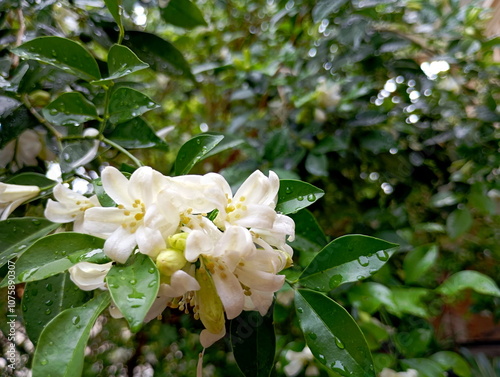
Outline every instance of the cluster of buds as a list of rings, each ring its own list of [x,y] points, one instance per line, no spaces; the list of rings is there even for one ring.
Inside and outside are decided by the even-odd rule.
[[[54,188],[55,201],[49,199],[44,215],[53,222],[64,223],[73,222],[74,230],[104,238],[104,253],[114,262],[125,263],[133,253],[144,253],[153,259],[160,273],[161,282],[157,298],[145,320],[155,318],[168,306],[192,313],[205,327],[200,336],[201,345],[207,347],[225,335],[225,319],[234,319],[244,310],[257,310],[263,315],[268,311],[276,291],[280,289],[285,276],[277,274],[291,264],[292,250],[286,243],[294,238],[294,223],[292,219],[275,211],[280,178],[272,171],[268,177],[259,171],[252,173],[233,196],[229,183],[219,174],[193,175],[168,177],[148,167],[140,167],[128,179],[114,167],[106,167],[102,172],[101,180],[104,191],[117,204],[112,207],[102,207],[96,197],[87,198],[60,184]],[[88,290],[99,288],[106,289],[104,278],[113,264],[95,264],[81,261],[70,269],[71,278],[81,289]],[[116,308],[112,314],[118,315]]]

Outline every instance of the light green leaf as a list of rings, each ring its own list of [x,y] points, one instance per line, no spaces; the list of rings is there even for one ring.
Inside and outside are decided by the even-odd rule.
[[[61,95],[42,110],[44,117],[52,124],[60,126],[77,126],[90,120],[97,119],[98,115],[96,107],[79,92],[69,92]]]
[[[79,167],[84,165],[92,161],[97,155],[99,145],[97,140],[92,140],[82,140],[66,145],[60,154],[60,168],[63,173],[68,173]]]
[[[69,39],[53,36],[45,36],[36,38],[23,44],[16,48],[12,49],[12,52],[25,59],[31,59],[43,62],[52,65],[87,81],[95,80],[101,78],[100,72],[97,63],[92,55],[80,44]]]
[[[258,311],[243,311],[237,318],[230,320],[230,340],[234,356],[239,367],[245,377],[268,377],[274,365],[274,360],[276,344],[276,340],[273,319],[273,308],[271,307],[267,314],[263,318]]]
[[[114,265],[108,273],[106,277],[106,281],[113,301],[128,322],[132,331],[135,332],[140,329],[151,306],[156,298],[160,284],[160,279],[159,272],[154,263],[149,256],[139,253],[133,257],[124,265]]]
[[[79,289],[71,280],[68,273],[62,273],[43,280],[27,283],[23,295],[22,303],[23,317],[25,322],[26,330],[32,342],[36,344],[41,333],[47,323],[64,310],[82,305],[91,298],[91,293]]]
[[[57,228],[59,224],[53,223],[43,218],[28,218],[13,218],[6,220],[0,222],[0,267],[4,265],[9,260],[20,255],[31,246],[34,242]]]
[[[448,371],[452,369],[454,373],[460,377],[472,377],[471,369],[469,365],[462,356],[454,352],[450,351],[440,351],[430,356],[430,359],[434,361],[440,365],[443,369]]]
[[[396,250],[397,245],[372,237],[361,235],[348,235],[338,238],[327,245],[312,261],[303,272],[299,279],[300,284],[309,288],[320,291],[328,291],[334,289],[343,284],[360,280],[371,276],[383,266]]]
[[[427,319],[430,315],[428,311],[428,305],[422,301],[432,292],[430,290],[423,288],[400,288],[391,288],[393,300],[395,307],[387,307],[388,311],[398,316],[402,313],[406,313]]]
[[[408,253],[404,260],[403,264],[403,268],[405,272],[405,281],[408,283],[413,283],[418,281],[421,277],[425,275],[428,270],[434,265],[437,259],[439,254],[437,245],[433,244],[429,246],[424,246],[418,247]]]
[[[188,141],[180,148],[175,163],[174,169],[175,175],[183,175],[188,173],[196,163],[200,161],[206,157],[206,155],[222,141],[224,137],[223,135],[199,134]]]
[[[19,258],[16,263],[16,276],[15,283],[35,281],[47,278],[65,271],[70,267],[79,261],[88,260],[96,261],[96,257],[103,262],[109,261],[102,252],[102,248],[104,244],[104,240],[90,235],[69,232],[50,235],[39,239],[24,252]],[[0,286],[5,286],[6,282],[5,279]]]
[[[207,24],[204,19],[202,13],[194,3],[188,0],[170,0],[165,8],[160,8],[161,15],[164,21],[173,25],[189,29],[192,29],[198,26],[206,26]]]
[[[300,325],[305,337],[306,342],[315,357],[326,367],[344,376],[369,377],[375,377],[373,361],[364,336],[354,320],[344,308],[328,297],[320,293],[303,289],[298,289],[295,295],[295,305]]]
[[[320,176],[328,176],[328,160],[326,154],[319,154],[309,153],[306,159],[305,166],[308,172],[313,175]]]
[[[348,293],[349,301],[352,305],[361,310],[372,314],[378,310],[382,305],[391,308],[395,307],[391,290],[387,287],[381,284],[373,282],[368,282],[355,286],[349,289]]]
[[[126,47],[121,45],[115,44],[111,48],[108,54],[107,66],[108,65],[109,76],[101,80],[93,81],[92,84],[104,84],[109,83],[110,80],[114,80],[128,75],[132,73],[149,67],[149,65],[138,58],[133,51]]]
[[[276,206],[276,210],[284,214],[294,213],[312,204],[324,195],[324,191],[306,182],[294,180],[280,180],[280,186],[278,194],[278,201]]]
[[[447,232],[450,237],[454,239],[462,235],[468,231],[472,225],[473,221],[472,216],[470,212],[466,207],[462,209],[457,209],[450,214],[447,219],[446,224]]]
[[[117,125],[111,133],[106,137],[110,140],[128,149],[137,148],[166,147],[165,142],[157,136],[153,130],[140,116],[129,121]]]
[[[7,180],[6,183],[12,184],[25,185],[34,185],[43,188],[54,186],[58,183],[54,181],[41,174],[37,173],[21,173]]]
[[[458,202],[460,198],[455,193],[447,191],[443,191],[436,194],[430,199],[430,205],[434,207],[440,208],[442,207],[454,205]]]
[[[120,32],[122,33],[124,32],[122,18],[122,0],[103,0],[106,5],[113,18],[118,25]]]
[[[448,296],[455,296],[463,290],[467,289],[471,289],[478,293],[500,297],[500,290],[494,280],[488,276],[477,271],[465,270],[456,273],[452,275],[439,286],[436,290],[439,293]]]
[[[32,369],[33,376],[81,377],[84,363],[84,351],[92,328],[96,320],[100,314],[110,303],[110,298],[108,292],[103,292],[82,307],[68,309],[62,312],[49,322],[42,332],[33,358]]]
[[[153,101],[147,96],[134,89],[122,87],[114,91],[111,96],[109,106],[109,121],[115,124],[122,123],[141,115],[148,111],[159,107],[159,105]]]
[[[416,358],[414,359],[405,359],[401,360],[401,365],[408,369],[414,369],[418,371],[418,377],[446,377],[445,371],[443,369],[441,365],[434,361],[429,359],[421,358]]]

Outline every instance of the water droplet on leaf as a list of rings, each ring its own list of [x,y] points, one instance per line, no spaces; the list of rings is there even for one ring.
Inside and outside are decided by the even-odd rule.
[[[365,267],[369,265],[369,259],[365,256],[361,256],[358,258],[358,262],[361,266]]]

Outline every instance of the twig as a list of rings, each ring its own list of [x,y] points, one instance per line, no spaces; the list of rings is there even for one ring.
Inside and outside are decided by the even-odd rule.
[[[143,166],[142,162],[139,160],[128,151],[124,148],[118,144],[102,136],[101,141],[102,141],[107,144],[118,150],[122,153],[129,157],[134,163],[137,167],[139,167]]]
[[[15,47],[18,47],[22,43],[24,36],[26,28],[25,25],[23,12],[21,7],[19,7],[16,12],[19,23],[19,28],[16,34],[16,38]],[[19,56],[14,54],[12,61],[12,64],[13,68],[17,67],[19,63]]]

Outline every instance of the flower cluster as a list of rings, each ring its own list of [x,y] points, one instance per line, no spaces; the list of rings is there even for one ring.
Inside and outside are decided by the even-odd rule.
[[[105,167],[101,177],[104,192],[117,204],[113,207],[102,207],[95,196],[90,198],[80,195],[61,185],[55,187],[54,196],[57,201],[49,200],[44,215],[51,221],[63,223],[74,222],[74,230],[105,238],[104,253],[114,262],[125,263],[134,252],[146,254],[155,261],[161,276],[161,283],[158,295],[146,319],[155,318],[168,306],[191,312],[206,326],[199,339],[205,348],[225,335],[225,319],[235,318],[244,310],[257,310],[263,315],[268,311],[276,291],[280,289],[285,277],[277,274],[291,264],[292,248],[285,243],[294,238],[294,224],[292,219],[275,211],[279,182],[277,175],[271,171],[268,178],[259,171],[253,172],[233,196],[228,182],[220,174],[192,175],[168,177],[148,167],[139,167],[128,179],[114,167]],[[82,261],[70,269],[72,280],[82,289],[88,290],[105,287],[104,279],[112,264],[99,265]]]

